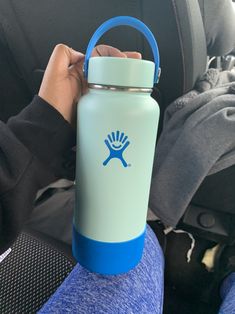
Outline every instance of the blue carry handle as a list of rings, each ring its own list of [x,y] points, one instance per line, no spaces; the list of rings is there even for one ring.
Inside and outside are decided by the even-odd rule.
[[[125,16],[119,16],[110,19],[103,23],[95,32],[91,38],[88,45],[85,58],[84,67],[84,74],[87,79],[88,73],[89,60],[92,52],[92,51],[95,46],[97,42],[104,33],[110,29],[117,26],[121,26],[125,25],[130,26],[138,30],[145,36],[149,43],[151,47],[153,53],[155,65],[154,83],[157,83],[159,79],[160,74],[160,70],[159,66],[160,60],[158,46],[153,34],[150,30],[144,23],[137,19],[133,17]]]

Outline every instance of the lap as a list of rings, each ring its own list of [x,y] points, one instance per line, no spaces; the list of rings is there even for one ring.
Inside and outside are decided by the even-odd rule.
[[[41,310],[39,313],[82,313],[86,314],[101,313],[113,314],[120,313],[140,313],[158,314],[162,313],[163,287],[164,265],[163,255],[158,241],[149,225],[147,228],[144,251],[141,261],[136,268],[125,274],[113,276],[105,276],[89,272],[78,264],[59,288]]]

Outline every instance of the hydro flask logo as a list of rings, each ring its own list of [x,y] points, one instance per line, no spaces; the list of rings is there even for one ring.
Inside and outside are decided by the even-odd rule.
[[[108,157],[103,163],[104,166],[106,166],[111,159],[115,158],[119,159],[122,163],[123,166],[126,167],[128,166],[127,162],[124,160],[123,155],[124,150],[128,147],[130,143],[128,140],[128,136],[127,136],[122,132],[120,135],[120,131],[115,131],[117,132],[113,132],[107,136],[107,137],[104,141],[109,150],[109,154],[110,153]]]

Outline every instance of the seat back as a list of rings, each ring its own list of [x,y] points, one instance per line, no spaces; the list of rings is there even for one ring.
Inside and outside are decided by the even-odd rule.
[[[101,23],[110,18],[119,15],[129,15],[140,19],[148,25],[155,35],[159,45],[161,60],[162,75],[159,83],[157,96],[159,100],[162,110],[172,101],[185,93],[193,87],[195,82],[205,71],[207,58],[206,47],[203,25],[199,7],[197,1],[176,0],[127,0],[102,0],[98,2],[94,0],[72,0],[68,3],[64,0],[36,1],[28,0],[1,0],[0,5],[0,20],[5,38],[5,44],[32,95],[38,91],[44,70],[54,46],[59,43],[64,43],[80,51],[85,52],[89,40],[95,30]],[[140,33],[128,27],[120,27],[110,31],[102,38],[101,42],[115,46],[122,50],[132,50],[142,52],[143,58],[152,59],[150,47]]]

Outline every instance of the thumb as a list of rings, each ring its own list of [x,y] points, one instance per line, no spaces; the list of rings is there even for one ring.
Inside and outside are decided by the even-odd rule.
[[[101,56],[119,57],[126,58],[127,56],[122,52],[118,49],[111,46],[105,45],[99,45],[95,47],[92,52],[92,57]]]

